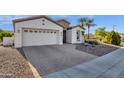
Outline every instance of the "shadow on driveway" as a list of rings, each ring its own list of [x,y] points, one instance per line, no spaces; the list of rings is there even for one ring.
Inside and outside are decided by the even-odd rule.
[[[22,48],[17,48],[17,50],[20,54],[21,53],[22,56],[27,60],[27,59]]]

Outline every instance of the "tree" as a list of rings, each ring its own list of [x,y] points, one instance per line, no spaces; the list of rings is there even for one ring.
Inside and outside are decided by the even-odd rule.
[[[0,33],[3,32],[2,28],[1,30],[0,28]]]
[[[105,32],[105,27],[101,27],[97,29],[96,28],[95,35],[99,38],[100,38],[101,41],[104,37],[105,39],[105,37],[107,34],[106,30]]]
[[[120,45],[121,41],[121,37],[118,32],[113,31],[107,34],[107,43],[113,44],[116,45]]]
[[[0,32],[0,40],[3,41],[3,37],[12,37],[13,34],[12,33],[3,31],[4,32]]]
[[[86,17],[83,18],[82,17],[80,21],[83,28],[87,27],[88,31],[88,40],[89,38],[90,28],[93,26],[97,25],[95,23],[94,25],[94,20]]]

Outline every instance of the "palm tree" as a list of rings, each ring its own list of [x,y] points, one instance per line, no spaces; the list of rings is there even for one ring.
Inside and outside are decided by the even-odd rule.
[[[96,24],[94,24],[94,19],[89,19],[91,18],[84,17],[83,19],[82,17],[80,21],[83,28],[87,27],[88,31],[88,41],[89,39],[90,28],[93,26],[96,26]]]

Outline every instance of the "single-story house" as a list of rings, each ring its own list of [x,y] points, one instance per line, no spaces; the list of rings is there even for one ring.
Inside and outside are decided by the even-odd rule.
[[[26,46],[31,46],[48,45],[54,45],[54,44],[58,45],[62,45],[64,43],[82,43],[84,42],[82,34],[83,29],[82,29],[80,25],[75,26],[71,27],[68,25],[70,24],[67,20],[63,19],[59,20],[56,21],[46,16],[33,16],[33,17],[17,19],[13,20],[14,32],[14,44],[16,48],[18,48]]]

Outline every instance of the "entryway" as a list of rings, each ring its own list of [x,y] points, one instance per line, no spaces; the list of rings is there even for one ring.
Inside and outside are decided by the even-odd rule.
[[[66,43],[66,30],[64,30],[63,33],[63,43]]]

